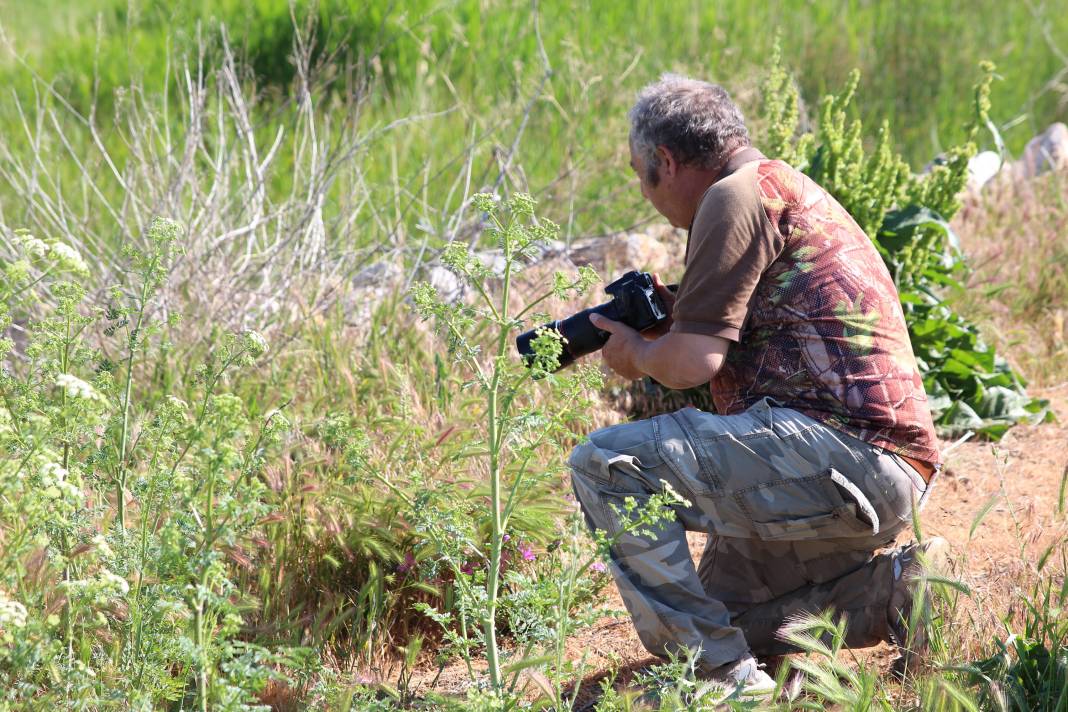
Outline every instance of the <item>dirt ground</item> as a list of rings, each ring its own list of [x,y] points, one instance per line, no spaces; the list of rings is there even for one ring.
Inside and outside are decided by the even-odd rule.
[[[1035,561],[1051,542],[1068,538],[1068,521],[1057,513],[1060,483],[1068,467],[1068,382],[1047,389],[1032,389],[1030,394],[1050,400],[1059,422],[1013,428],[999,443],[942,441],[947,466],[920,520],[924,536],[943,536],[950,542],[955,575],[971,588],[971,598],[958,604],[952,628],[959,632],[962,659],[988,645],[994,636],[1006,637],[999,621],[1035,577]],[[617,686],[625,686],[636,671],[657,661],[643,649],[626,614],[621,617],[607,616],[569,641],[568,652],[573,661],[585,656],[588,673],[575,709],[592,709],[600,679],[617,670]],[[441,692],[462,691],[467,671],[458,665],[446,668],[434,687]],[[858,658],[887,671],[894,654],[886,644],[857,653]],[[604,590],[604,608],[623,612],[623,603],[611,583]],[[703,547],[704,535],[692,534],[690,551],[698,558]],[[437,670],[419,670],[416,685],[427,683]],[[993,498],[993,505],[972,533],[973,521]],[[531,694],[537,696],[537,685],[531,684]],[[1062,567],[1059,561],[1051,561],[1050,566]]]

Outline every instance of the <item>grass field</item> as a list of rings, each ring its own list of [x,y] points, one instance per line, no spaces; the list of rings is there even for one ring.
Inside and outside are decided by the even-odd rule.
[[[917,169],[961,138],[980,59],[995,60],[1004,79],[993,86],[994,118],[1012,152],[1066,111],[1063,47],[1068,44],[1063,2],[789,2],[754,4],[736,0],[682,4],[545,3],[537,10],[528,2],[475,0],[348,4],[343,0],[322,0],[317,4],[325,30],[313,56],[325,56],[346,41],[348,59],[373,56],[370,99],[361,109],[361,129],[384,126],[401,117],[424,117],[368,147],[367,183],[384,193],[410,192],[413,206],[400,212],[406,231],[428,217],[417,210],[423,198],[437,209],[454,210],[447,197],[473,145],[475,178],[500,172],[493,155],[510,156],[511,181],[544,198],[547,212],[573,234],[605,233],[649,216],[618,176],[626,161],[619,137],[633,92],[664,71],[680,71],[719,80],[731,88],[751,115],[756,115],[757,82],[777,34],[807,102],[841,87],[852,67],[863,71],[858,110],[872,130],[888,119],[907,159]],[[235,51],[249,61],[262,87],[277,94],[295,74],[290,48],[295,31],[284,0],[164,3],[107,1],[22,3],[6,0],[3,28],[13,49],[85,114],[94,94],[105,107],[112,107],[114,90],[133,78],[160,89],[173,59],[194,56],[198,36],[217,47],[217,22],[226,22]],[[26,71],[4,54],[5,82],[26,101],[34,94]],[[253,125],[267,127],[275,102],[269,101]],[[121,153],[121,142],[103,125],[103,139]],[[2,121],[16,126],[12,104],[6,101]],[[354,85],[333,72],[339,92]],[[170,92],[181,94],[180,82],[170,81]],[[16,141],[20,131],[8,131],[7,141]]]
[[[864,75],[849,116],[863,119],[868,148],[884,119],[913,170],[965,138],[981,58],[998,62],[990,115],[1013,154],[1048,123],[1068,117],[1068,27],[1064,2],[844,2],[541,3],[477,0],[350,3],[322,0],[310,25],[304,4],[279,0],[0,2],[0,76],[8,92],[0,105],[0,257],[3,263],[0,404],[0,709],[396,709],[635,709],[625,683],[660,688],[666,709],[713,709],[721,692],[695,687],[682,660],[651,670],[628,624],[603,612],[619,605],[598,551],[568,499],[566,453],[589,429],[626,420],[648,393],[579,369],[535,383],[510,355],[516,313],[550,287],[556,292],[532,309],[560,316],[602,297],[563,261],[550,261],[508,280],[485,273],[474,249],[525,250],[527,240],[552,236],[547,222],[493,223],[495,204],[472,197],[487,190],[558,224],[560,242],[660,227],[626,165],[626,113],[638,88],[668,70],[721,80],[746,109],[758,147],[772,131],[760,93],[776,34],[803,101],[802,130],[818,122],[819,97],[842,86],[854,66]],[[855,654],[840,649],[833,624],[808,621],[831,648],[810,643],[808,684],[777,709],[1068,709],[1067,475],[1061,422],[1014,428],[1001,444],[946,439],[950,473],[916,533],[951,538],[956,569],[928,582],[938,593],[933,662],[899,682],[888,673],[887,649]],[[1065,418],[1068,180],[1062,171],[969,196],[951,223],[965,252],[935,304],[956,310]],[[442,265],[469,278],[465,299],[482,312],[441,303],[417,284]],[[651,526],[671,504],[667,495],[639,515]],[[565,267],[578,283],[553,282],[554,267]],[[916,259],[941,264],[941,246]]]

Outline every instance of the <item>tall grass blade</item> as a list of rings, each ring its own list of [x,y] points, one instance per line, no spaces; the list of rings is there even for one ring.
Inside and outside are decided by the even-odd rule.
[[[928,583],[942,586],[954,589],[967,596],[971,596],[972,592],[969,586],[961,580],[933,574],[929,574],[924,578]]]
[[[1066,502],[1066,498],[1068,498],[1068,464],[1066,464],[1061,477],[1059,489],[1057,512],[1062,516],[1065,514]]]
[[[1001,495],[995,494],[981,507],[973,519],[969,531],[969,541],[973,539],[978,527],[993,508],[1000,496]]]

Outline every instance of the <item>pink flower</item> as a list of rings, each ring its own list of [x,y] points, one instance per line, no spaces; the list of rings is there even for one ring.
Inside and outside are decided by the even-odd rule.
[[[519,551],[525,561],[533,561],[536,557],[536,556],[532,548],[529,544],[525,544],[519,547]]]
[[[502,538],[502,542],[506,543],[510,541],[511,538],[509,534],[505,533]]]
[[[473,575],[475,568],[473,562],[467,560],[460,568],[461,572],[468,575]]]
[[[599,573],[603,573],[607,570],[605,564],[602,562],[599,561],[592,563],[590,568],[594,571]]]

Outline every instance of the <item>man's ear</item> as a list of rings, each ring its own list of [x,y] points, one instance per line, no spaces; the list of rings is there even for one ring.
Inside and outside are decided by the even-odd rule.
[[[672,152],[666,147],[662,145],[656,147],[656,152],[659,159],[660,168],[662,176],[673,177],[678,173],[679,164]]]

